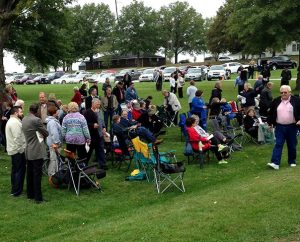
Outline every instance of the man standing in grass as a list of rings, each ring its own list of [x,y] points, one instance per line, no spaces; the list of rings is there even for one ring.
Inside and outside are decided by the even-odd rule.
[[[29,110],[29,114],[22,121],[22,129],[24,133],[26,142],[26,147],[25,151],[27,160],[27,195],[28,199],[35,199],[36,203],[40,203],[44,202],[41,189],[42,172],[42,168],[44,160],[43,158],[46,156],[46,146],[44,140],[48,135],[48,132],[43,124],[41,119],[37,117],[39,105],[35,104],[31,104]]]
[[[280,88],[280,92],[281,96],[274,99],[271,106],[268,118],[268,124],[275,126],[275,132],[276,142],[273,151],[271,163],[266,164],[270,167],[276,170],[279,169],[282,153],[283,146],[286,140],[287,143],[288,155],[288,162],[291,167],[296,167],[296,161],[297,131],[300,125],[300,99],[297,97],[291,95],[291,87],[287,85],[282,85]]]
[[[17,197],[22,194],[25,175],[26,168],[25,149],[26,146],[24,134],[22,130],[22,126],[21,119],[23,116],[23,112],[21,108],[16,106],[11,109],[11,114],[10,118],[7,122],[5,130],[7,142],[7,152],[11,157],[12,162],[11,179],[11,196]]]

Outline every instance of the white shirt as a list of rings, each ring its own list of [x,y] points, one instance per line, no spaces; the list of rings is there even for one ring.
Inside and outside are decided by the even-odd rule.
[[[7,147],[7,151],[8,155],[14,155],[18,153],[23,153],[25,150],[26,143],[25,142],[25,138],[24,134],[22,130],[22,125],[21,120],[13,116],[11,116],[6,125],[5,131],[6,135]]]
[[[195,97],[195,94],[197,90],[197,87],[191,85],[191,87],[190,85],[187,89],[187,93],[186,91],[188,98],[188,103],[191,103],[193,98]]]
[[[174,78],[172,77],[170,77],[169,82],[170,82],[170,86],[173,87],[175,87],[176,82]]]

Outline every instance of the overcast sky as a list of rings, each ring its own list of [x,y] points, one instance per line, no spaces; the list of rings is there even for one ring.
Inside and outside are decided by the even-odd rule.
[[[224,2],[224,0],[186,0],[190,5],[195,8],[197,12],[201,13],[204,18],[209,17],[215,16],[218,9]],[[4,64],[5,72],[23,72],[25,68],[21,65],[16,62],[11,54],[5,52]],[[158,10],[161,6],[165,6],[177,1],[173,0],[143,0],[144,4]],[[88,3],[104,3],[109,5],[113,13],[115,13],[115,0],[77,0],[73,5],[79,4],[82,5]],[[123,6],[129,5],[132,1],[128,0],[117,0],[118,12],[120,13]]]

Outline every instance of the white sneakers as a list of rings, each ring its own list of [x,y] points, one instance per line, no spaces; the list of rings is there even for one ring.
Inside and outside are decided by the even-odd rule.
[[[225,160],[223,159],[219,161],[218,164],[227,164],[229,163]]]
[[[276,170],[279,170],[279,165],[277,165],[274,163],[267,163],[267,167],[268,166]],[[296,167],[296,164],[294,163],[289,165],[291,166],[289,167],[294,167],[292,168]]]
[[[267,163],[267,167],[268,166],[276,170],[279,170],[279,165],[277,165],[274,163]]]

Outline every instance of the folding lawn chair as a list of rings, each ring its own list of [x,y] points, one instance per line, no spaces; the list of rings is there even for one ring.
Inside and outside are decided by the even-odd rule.
[[[185,168],[182,162],[177,162],[175,155],[171,158],[173,162],[170,162],[166,163],[162,161],[162,157],[160,153],[158,152],[158,148],[157,146],[153,146],[153,152],[155,159],[155,164],[153,167],[154,176],[156,187],[158,193],[164,193],[169,187],[173,186],[180,190],[181,192],[185,192],[185,189],[183,181],[183,177],[185,172]]]
[[[167,127],[174,127],[176,126],[174,122],[175,122],[176,115],[178,114],[178,111],[175,111],[174,114],[166,110],[164,106],[162,105],[163,106],[158,106],[157,109],[158,110],[157,115],[162,121],[166,128]]]
[[[188,136],[186,129],[186,119],[187,117],[185,113],[183,113],[179,115],[179,121],[178,126],[180,127],[181,133],[181,140],[182,142],[184,137],[184,141],[185,140],[189,139],[187,138]]]
[[[131,140],[134,148],[134,154],[133,156],[136,163],[136,167],[140,170],[145,173],[147,181],[150,182],[154,176],[153,175],[153,167],[156,163],[156,161],[154,155],[152,151],[152,144],[146,144],[145,142],[141,141],[139,137],[137,136]],[[176,161],[175,150],[172,150],[168,152],[160,152],[161,162],[162,163],[170,163],[174,158]]]
[[[66,160],[69,169],[73,187],[77,196],[78,196],[80,191],[80,187],[84,181],[87,185],[95,186],[94,187],[102,192],[102,189],[98,181],[95,180],[105,178],[106,174],[105,170],[100,169],[97,164],[89,166],[86,166],[84,162],[87,160],[85,159],[77,160],[74,153],[65,149],[64,150],[64,151],[66,155]],[[76,183],[77,181],[77,185],[76,187]]]

